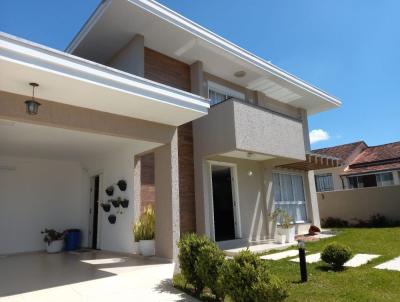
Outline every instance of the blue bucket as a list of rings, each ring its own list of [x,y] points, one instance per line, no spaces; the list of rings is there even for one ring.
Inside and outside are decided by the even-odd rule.
[[[78,229],[68,229],[65,238],[65,250],[67,251],[71,251],[75,250],[80,249],[81,245],[81,231]]]

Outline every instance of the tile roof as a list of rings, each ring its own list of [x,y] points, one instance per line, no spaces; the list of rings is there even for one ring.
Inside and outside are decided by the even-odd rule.
[[[396,159],[400,161],[400,140],[399,142],[395,142],[387,144],[377,146],[369,147],[361,153],[351,162],[351,166],[354,165],[359,165],[374,162],[383,161],[396,160]]]
[[[364,141],[360,141],[352,143],[330,147],[319,149],[318,149],[311,151],[314,153],[321,154],[329,156],[338,158],[345,162],[348,157],[349,157],[356,148],[362,144],[364,144],[367,148],[367,146]]]

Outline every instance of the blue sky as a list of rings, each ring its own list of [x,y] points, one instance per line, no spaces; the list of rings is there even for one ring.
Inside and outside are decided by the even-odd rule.
[[[370,145],[375,145],[400,140],[400,99],[397,92],[400,87],[400,1],[396,0],[261,0],[236,1],[232,0],[161,0],[162,3],[235,43],[268,60],[291,73],[341,99],[343,103],[341,108],[310,117],[310,130],[323,130],[314,132],[322,138],[328,134],[329,139],[313,144],[313,148],[364,140]],[[58,49],[63,50],[98,4],[99,0],[72,1],[68,0],[0,0],[0,30]]]

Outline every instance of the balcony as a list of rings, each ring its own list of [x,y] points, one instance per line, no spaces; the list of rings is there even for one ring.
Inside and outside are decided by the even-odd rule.
[[[264,160],[277,157],[300,161],[305,160],[305,150],[303,125],[301,120],[295,119],[276,112],[235,99],[229,99],[211,108],[208,115],[194,121],[194,135],[198,150],[202,156],[208,156],[219,155],[257,160]]]

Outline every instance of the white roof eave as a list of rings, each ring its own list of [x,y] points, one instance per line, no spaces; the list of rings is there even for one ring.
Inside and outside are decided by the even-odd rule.
[[[257,56],[216,34],[185,17],[153,0],[128,0],[129,2],[154,15],[188,32],[194,36],[221,49],[226,52],[251,65],[259,69],[268,75],[272,75],[277,77],[292,85],[293,85],[329,103],[334,107],[340,107],[341,101],[335,97],[285,71],[265,60]],[[67,48],[66,52],[73,52],[86,35],[113,1],[111,0],[104,0],[98,7],[86,23]]]

